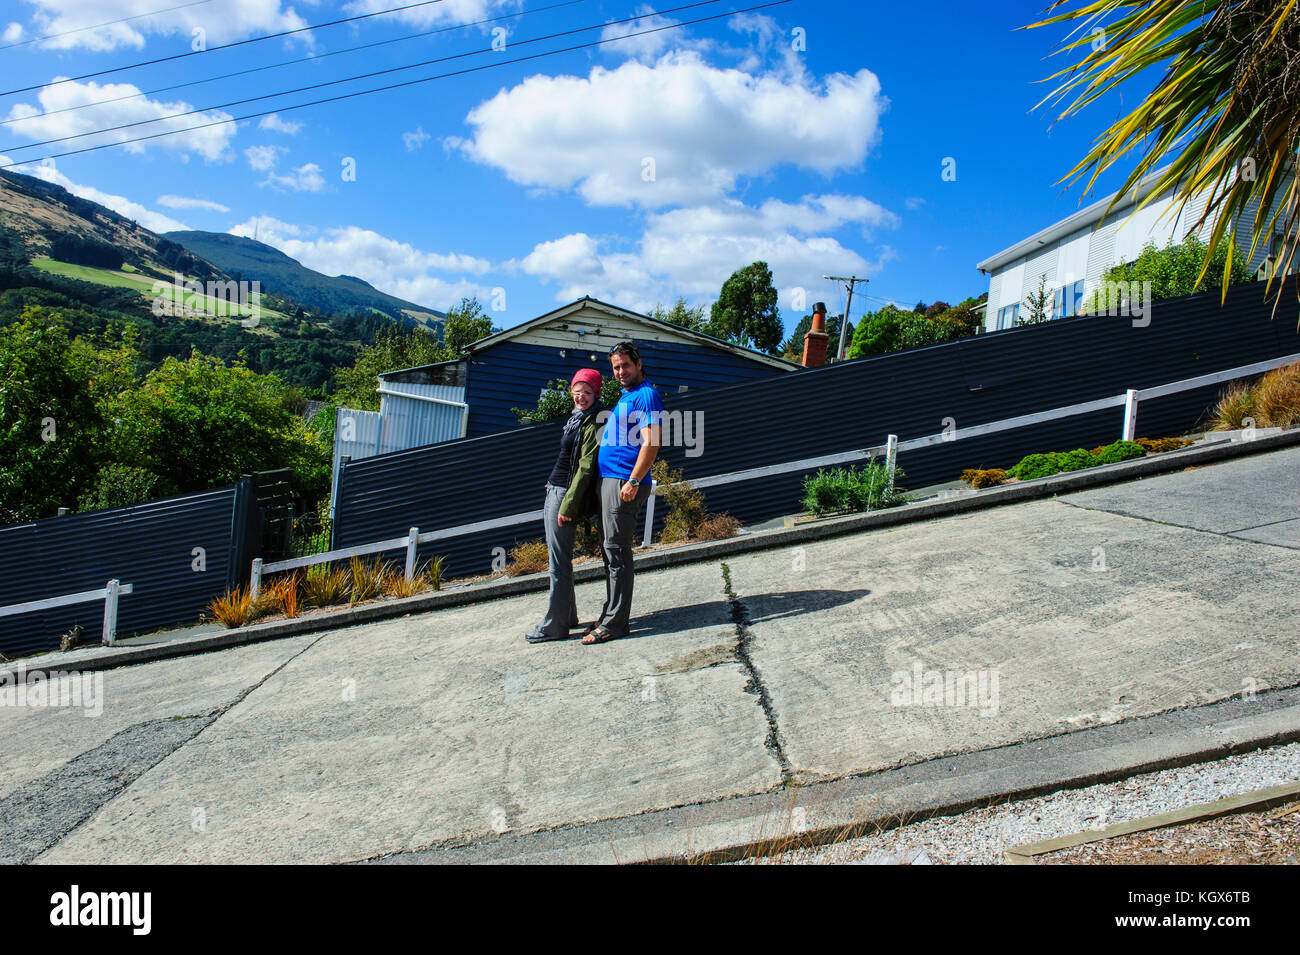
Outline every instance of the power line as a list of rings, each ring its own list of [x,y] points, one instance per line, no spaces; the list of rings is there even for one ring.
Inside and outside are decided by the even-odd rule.
[[[443,2],[445,0],[421,0],[406,5],[302,27],[267,35],[245,39],[198,50],[193,50],[119,67],[102,70],[28,87],[2,92],[0,96],[6,96],[125,71],[160,63],[284,37],[415,8]]]
[[[771,0],[766,3],[727,12],[614,37],[601,39],[569,47],[491,63],[371,89],[342,94],[317,100],[196,125],[177,130],[170,130],[114,142],[85,147],[34,159],[21,160],[2,164],[0,168],[7,168],[80,154],[179,134],[260,117],[279,112],[286,112],[435,81],[590,48],[629,39],[787,4],[794,0]]]
[[[0,126],[6,126],[72,111],[81,110],[172,91],[296,64],[319,61],[329,57],[463,29],[587,2],[589,0],[565,0],[543,7],[520,11],[421,32],[324,53],[241,70],[204,79],[196,80],[84,104],[79,104],[13,119],[0,121]]]
[[[304,86],[229,102],[175,113],[33,143],[0,147],[0,151],[9,152],[35,148],[152,124],[279,97],[328,87],[403,71],[420,67],[493,52],[491,46],[487,48],[439,57],[411,64]],[[722,0],[698,0],[693,3],[656,12],[640,14],[620,20],[606,22],[519,41],[514,41],[512,45],[519,46],[545,41],[618,24],[718,3]]]
[[[54,34],[50,34],[0,46],[0,51],[45,41],[118,24],[204,4],[213,0],[192,0],[190,2],[150,12],[124,17],[94,25],[74,29]]]

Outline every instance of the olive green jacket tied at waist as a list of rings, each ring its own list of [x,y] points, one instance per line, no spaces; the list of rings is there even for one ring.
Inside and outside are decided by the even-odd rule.
[[[569,519],[582,520],[598,515],[600,510],[599,491],[600,479],[597,457],[605,422],[598,420],[599,414],[591,414],[583,424],[579,440],[575,442],[568,488],[560,504],[559,514]]]

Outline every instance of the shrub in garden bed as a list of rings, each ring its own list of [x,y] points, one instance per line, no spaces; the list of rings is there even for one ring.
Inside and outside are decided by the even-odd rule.
[[[1090,451],[1081,448],[1066,452],[1055,452],[1032,454],[1025,457],[1006,473],[1010,476],[1022,480],[1030,480],[1063,472],[1078,470],[1103,464],[1112,463],[1146,455],[1146,450],[1136,442],[1122,440]]]
[[[961,479],[976,489],[980,489],[1001,484],[1007,480],[1008,474],[1004,469],[998,468],[990,469],[967,469],[961,473]]]
[[[1270,427],[1289,427],[1300,424],[1300,362],[1271,370],[1252,386],[1233,385],[1222,396],[1212,416],[1211,426],[1213,430],[1235,430],[1251,426],[1259,428]]]
[[[823,469],[804,480],[803,508],[818,517],[826,513],[871,510],[907,503],[908,497],[896,486],[891,486],[887,467],[873,459],[861,468],[839,468],[828,471]],[[906,476],[901,468],[895,468],[895,482]]]
[[[1136,442],[1149,453],[1162,453],[1180,449],[1193,443],[1191,439],[1170,437],[1160,439],[1138,438]]]

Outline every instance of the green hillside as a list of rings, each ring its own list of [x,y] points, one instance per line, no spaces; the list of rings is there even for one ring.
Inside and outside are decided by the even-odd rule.
[[[258,241],[228,234],[193,231],[167,233],[163,236],[236,278],[259,281],[265,291],[291,299],[305,307],[332,314],[350,314],[369,310],[381,313],[399,322],[422,325],[437,334],[446,318],[444,313],[384,293],[359,278],[345,275],[330,277],[310,269],[276,249]]]

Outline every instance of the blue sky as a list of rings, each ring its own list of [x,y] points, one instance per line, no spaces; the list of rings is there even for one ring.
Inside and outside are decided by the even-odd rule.
[[[1064,28],[1015,29],[1037,19],[1046,2],[833,3],[804,0],[511,65],[510,59],[749,7],[736,0],[651,16],[682,4],[582,0],[544,11],[559,0],[445,0],[352,23],[57,85],[52,81],[401,5],[403,0],[293,2],[262,0],[6,0],[0,20],[0,90],[47,85],[0,98],[0,156],[161,231],[184,228],[253,235],[322,272],[355,274],[392,293],[440,310],[476,294],[507,329],[586,293],[640,311],[681,297],[707,306],[731,271],[759,258],[772,265],[787,329],[818,299],[839,312],[844,291],[821,276],[853,273],[871,280],[855,293],[854,316],[885,301],[955,301],[988,288],[975,263],[1079,208],[1083,190],[1056,184],[1123,105],[1116,95],[1059,124],[1041,101]],[[480,65],[488,69],[306,109],[286,110],[294,103]],[[233,101],[458,54],[469,55],[380,77],[219,109]],[[200,123],[207,128],[34,164],[49,154]],[[34,143],[193,109],[201,114],[46,146]],[[176,89],[167,87],[302,58],[308,61]],[[338,50],[428,31],[442,32],[351,53]],[[1093,199],[1118,186],[1126,168],[1102,179]],[[582,27],[595,28],[544,43],[524,41]],[[95,30],[78,29],[125,17],[138,18]],[[275,116],[226,122],[270,109]]]

